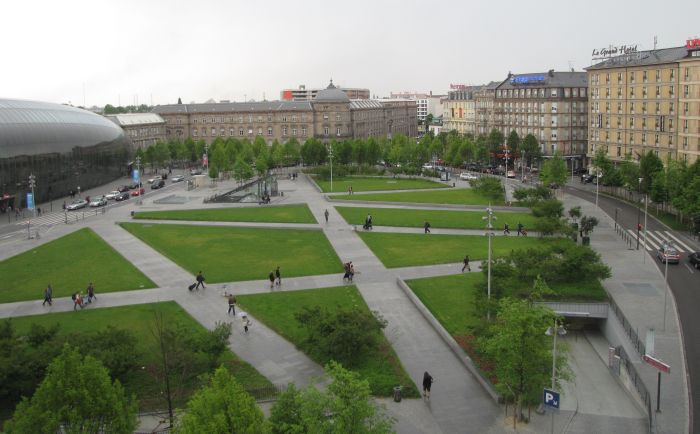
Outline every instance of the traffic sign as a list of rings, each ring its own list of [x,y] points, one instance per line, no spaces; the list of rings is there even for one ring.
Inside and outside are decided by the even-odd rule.
[[[651,366],[657,369],[662,372],[669,373],[670,373],[670,366],[662,361],[651,356],[647,354],[642,356],[642,360]]]
[[[543,401],[545,406],[552,408],[559,409],[560,397],[560,393],[556,391],[549,389],[544,388]]]

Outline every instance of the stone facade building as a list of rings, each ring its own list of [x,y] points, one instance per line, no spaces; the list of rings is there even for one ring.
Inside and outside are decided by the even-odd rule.
[[[301,85],[296,89],[283,89],[280,93],[280,99],[283,101],[309,101],[315,99],[318,93],[325,89],[313,88],[307,89],[305,85]],[[370,99],[370,90],[365,88],[351,88],[337,87],[342,91],[351,99]]]
[[[449,91],[448,96],[444,103],[445,108],[444,131],[456,131],[461,134],[468,134],[477,135],[476,128],[476,103],[475,96],[484,86],[463,86],[459,88]]]
[[[166,136],[165,120],[155,113],[134,113],[130,114],[105,115],[105,117],[113,122],[124,130],[125,134],[131,145],[132,150],[143,149],[160,141],[165,140]]]
[[[522,139],[528,134],[533,134],[539,141],[542,155],[551,156],[558,152],[576,167],[583,167],[587,149],[588,84],[585,72],[556,72],[551,70],[545,73],[511,75],[495,88],[494,111],[494,127],[502,132],[507,137],[514,129]]]
[[[390,138],[397,133],[412,137],[417,137],[416,103],[412,101],[388,100],[351,100],[346,93],[331,84],[327,88],[318,92],[312,101],[285,101],[232,103],[180,104],[157,106],[152,110],[165,120],[166,137],[201,139],[209,143],[218,137],[227,138],[231,137],[253,139],[261,135],[269,145],[276,139],[281,142],[294,138],[302,142],[310,138],[316,138],[324,141],[374,137]]]
[[[590,93],[589,116],[590,120],[588,157],[593,158],[598,149],[603,149],[613,161],[623,161],[628,154],[635,160],[651,150],[664,161],[671,159],[683,160],[691,164],[700,157],[700,41],[690,40],[685,46],[637,52],[611,58],[587,68]]]

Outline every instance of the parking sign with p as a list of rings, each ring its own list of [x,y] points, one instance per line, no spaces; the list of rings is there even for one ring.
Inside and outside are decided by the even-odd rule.
[[[544,391],[543,402],[545,406],[552,408],[559,409],[560,396],[559,392],[545,388]]]

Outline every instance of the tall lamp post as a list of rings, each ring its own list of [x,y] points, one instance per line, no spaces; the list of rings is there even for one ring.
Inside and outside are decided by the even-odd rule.
[[[330,162],[330,180],[331,192],[333,192],[333,164],[332,166],[333,150],[332,145],[328,144],[328,154]]]
[[[556,378],[556,353],[557,337],[558,335],[562,336],[566,335],[566,331],[563,325],[558,323],[558,322],[555,318],[553,327],[548,327],[544,335],[553,336],[552,364],[552,369],[551,386],[552,390],[555,390]],[[551,413],[551,433],[554,433],[554,410]]]
[[[640,218],[641,208],[642,207],[638,206],[637,221],[637,236],[636,249],[639,250],[640,230],[641,223],[640,222]],[[644,178],[640,177],[639,179],[638,177],[638,194],[641,195],[641,184]]]
[[[488,238],[487,280],[487,298],[488,302],[487,315],[487,319],[490,320],[490,308],[491,286],[491,274],[492,240],[493,235],[494,237],[493,226],[493,220],[498,219],[493,215],[493,211],[489,203],[489,207],[486,209],[487,215],[482,217],[482,219],[487,221],[487,231],[485,234]]]

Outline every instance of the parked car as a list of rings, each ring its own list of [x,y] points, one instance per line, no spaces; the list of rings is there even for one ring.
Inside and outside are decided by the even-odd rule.
[[[694,252],[688,255],[688,259],[689,263],[697,269],[700,269],[700,251],[696,252]]]
[[[120,195],[122,194],[122,192],[117,190],[113,190],[115,191],[111,191],[105,195],[106,199],[110,200],[114,200],[115,199]],[[127,190],[128,192],[128,189]]]
[[[86,200],[82,199],[76,199],[68,205],[67,205],[66,209],[69,210],[75,210],[80,209],[85,207],[89,204]]]
[[[516,176],[515,171],[513,170],[508,170],[506,173],[507,178],[515,178]]]
[[[467,172],[461,172],[459,176],[460,179],[463,180],[469,181],[478,179],[479,178],[475,175],[471,173]]]
[[[157,189],[161,188],[165,185],[165,181],[162,179],[158,179],[151,183],[151,189]]]
[[[126,185],[123,185],[119,187],[116,189],[120,192],[124,192],[129,190],[130,188],[130,187]]]
[[[190,175],[194,176],[195,175],[200,175],[202,174],[202,170],[200,169],[191,169],[190,174]]]
[[[140,185],[140,183],[135,181],[132,181],[128,186],[129,190],[137,189]]]
[[[105,196],[103,195],[99,195],[101,196],[96,196],[92,198],[89,204],[90,207],[97,207],[104,206],[107,204],[107,200]]]
[[[152,184],[157,180],[162,179],[159,177],[150,177],[152,178],[148,178],[147,182],[148,184]]]
[[[145,192],[145,190],[142,186],[141,188],[131,191],[131,196],[139,196],[144,194]]]
[[[117,201],[129,200],[130,194],[127,190],[126,192],[119,193],[121,194],[114,199]]]
[[[183,181],[185,179],[184,175],[177,175],[172,177],[171,182],[174,183]]]
[[[678,264],[680,260],[680,255],[677,248],[668,242],[663,242],[660,248],[657,252],[657,256],[662,263],[673,263]]]

